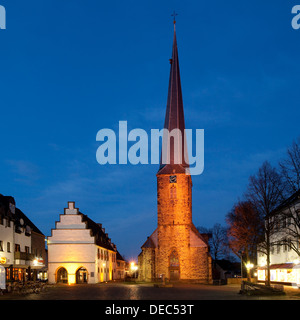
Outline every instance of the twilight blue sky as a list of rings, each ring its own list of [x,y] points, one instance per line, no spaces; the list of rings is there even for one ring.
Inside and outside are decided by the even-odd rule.
[[[249,175],[254,173],[265,159],[275,165],[285,154],[286,149],[299,135],[300,31],[291,28],[291,8],[298,2],[285,0],[261,1],[220,0],[210,1],[152,1],[46,0],[0,0],[7,10],[7,30],[0,30],[0,98],[1,122],[0,193],[14,196],[18,206],[48,237],[68,201],[74,201],[81,211],[97,222],[101,222],[120,251],[127,259],[136,257],[143,243],[156,227],[156,179],[157,165],[114,165],[100,166],[96,161],[96,150],[100,144],[96,140],[96,133],[103,128],[117,129],[119,120],[127,120],[129,129],[142,128],[149,132],[151,128],[162,128],[164,121],[173,35],[172,12],[177,10],[177,35],[186,123],[188,129],[205,129],[205,169],[202,175],[193,177],[193,221],[196,226],[210,227],[217,222],[224,224],[225,215],[245,190]]]

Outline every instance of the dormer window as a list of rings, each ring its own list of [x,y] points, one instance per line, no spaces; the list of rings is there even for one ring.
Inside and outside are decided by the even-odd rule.
[[[29,236],[30,234],[31,236],[31,230],[30,226],[27,225],[25,228],[25,235]]]
[[[9,203],[9,209],[12,214],[15,214],[15,205],[13,203]]]

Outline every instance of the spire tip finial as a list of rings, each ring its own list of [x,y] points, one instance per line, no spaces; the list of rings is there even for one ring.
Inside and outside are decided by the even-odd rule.
[[[176,23],[176,17],[178,14],[174,11],[172,15],[170,16],[173,16],[173,22],[175,26]]]

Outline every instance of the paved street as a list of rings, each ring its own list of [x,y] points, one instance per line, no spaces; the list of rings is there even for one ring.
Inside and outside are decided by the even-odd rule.
[[[172,287],[157,288],[150,284],[136,284],[114,283],[103,283],[92,285],[51,285],[47,286],[46,290],[38,294],[28,294],[24,295],[16,294],[5,294],[0,296],[0,300],[300,300],[300,291],[292,289],[286,290],[287,294],[283,296],[247,296],[239,294],[240,285],[231,285],[219,286],[187,284],[175,285]]]

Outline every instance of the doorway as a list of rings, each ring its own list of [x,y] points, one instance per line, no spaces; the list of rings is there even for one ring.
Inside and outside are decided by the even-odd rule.
[[[180,279],[180,270],[179,257],[176,249],[173,249],[173,250],[170,255],[169,262],[169,268],[170,280],[171,280],[175,281]]]
[[[66,269],[62,267],[57,271],[57,273],[56,282],[59,283],[68,283],[68,273]]]
[[[78,269],[76,273],[76,283],[78,284],[87,283],[88,281],[88,271],[84,268],[82,267]]]

